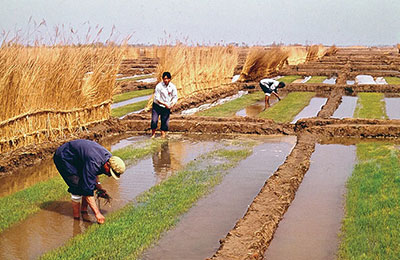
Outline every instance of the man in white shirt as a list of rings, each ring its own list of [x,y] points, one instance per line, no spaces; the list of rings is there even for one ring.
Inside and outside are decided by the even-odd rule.
[[[158,83],[155,88],[154,98],[153,102],[152,113],[151,127],[152,131],[152,138],[154,138],[158,122],[158,118],[161,117],[161,134],[162,138],[166,138],[166,132],[168,131],[170,112],[171,114],[171,108],[177,103],[178,99],[177,89],[175,85],[171,81],[171,74],[168,72],[164,72],[162,75],[162,82]]]
[[[279,82],[273,79],[271,79],[265,78],[267,79],[262,79],[260,82],[260,86],[263,91],[265,94],[265,106],[264,110],[268,108],[270,106],[269,102],[269,98],[271,94],[273,94],[279,99],[277,100],[281,100],[280,96],[277,94],[278,88],[282,88],[285,87],[285,83],[283,82]]]

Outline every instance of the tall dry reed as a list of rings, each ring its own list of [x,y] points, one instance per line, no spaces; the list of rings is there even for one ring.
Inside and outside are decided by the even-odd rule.
[[[289,56],[289,52],[279,47],[264,48],[260,47],[254,47],[250,49],[250,50],[240,76],[240,80],[244,81],[255,80],[259,79],[263,77],[267,77],[272,75],[278,72],[287,62]]]
[[[123,48],[116,46],[86,46],[26,47],[19,45],[2,45],[0,49],[0,93],[1,97],[0,104],[0,150],[2,151],[35,142],[39,142],[63,133],[65,130],[72,131],[91,123],[108,119],[110,115],[110,105],[115,88],[115,80],[119,65],[122,59]]]
[[[156,74],[159,82],[163,72],[168,71],[172,74],[172,81],[177,87],[180,100],[183,100],[199,92],[210,90],[231,82],[231,81],[238,58],[238,53],[236,48],[232,46],[214,46],[210,47],[202,46],[189,46],[182,44],[178,44],[175,46],[161,46],[156,49],[157,57],[160,59]]]

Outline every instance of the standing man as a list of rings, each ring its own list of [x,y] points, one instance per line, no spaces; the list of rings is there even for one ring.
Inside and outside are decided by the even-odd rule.
[[[98,190],[103,197],[108,197],[107,191],[103,190],[97,175],[104,174],[110,176],[118,180],[120,175],[125,172],[125,164],[118,156],[112,156],[107,149],[95,142],[89,140],[79,139],[65,143],[58,148],[55,153],[53,159],[57,169],[69,187],[68,191],[71,195],[73,211],[73,215],[75,219],[80,219],[80,211],[83,216],[87,215],[88,204],[94,213],[98,223],[101,224],[105,222],[105,218],[101,213],[95,202],[94,195],[94,190]]]
[[[283,82],[279,82],[273,79],[271,79],[265,78],[267,79],[262,79],[260,82],[260,86],[263,91],[265,94],[265,106],[264,110],[265,110],[270,106],[269,102],[269,98],[271,94],[273,94],[279,99],[277,100],[281,100],[281,99],[277,93],[278,89],[278,88],[282,88],[285,87],[285,83]]]
[[[175,85],[171,81],[171,76],[170,72],[164,72],[162,75],[162,81],[156,85],[155,90],[152,111],[152,117],[151,122],[152,136],[150,137],[154,138],[158,122],[158,118],[161,117],[161,134],[162,138],[166,138],[166,133],[168,130],[169,124],[169,120],[171,109],[177,102],[178,98],[177,89]]]

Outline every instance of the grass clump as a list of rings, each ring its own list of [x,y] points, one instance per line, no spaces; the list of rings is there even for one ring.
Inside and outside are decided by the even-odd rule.
[[[328,78],[325,76],[312,76],[311,79],[306,82],[307,83],[321,83],[326,79]]]
[[[357,118],[380,119],[387,119],[384,97],[383,93],[359,93],[358,95],[358,99],[356,108],[354,112],[354,117]]]
[[[12,225],[22,220],[44,208],[52,202],[61,198],[68,198],[67,186],[60,175],[45,181],[40,182],[28,188],[7,196],[0,198],[0,233]],[[149,155],[158,149],[165,140],[150,140],[148,141],[140,142],[130,146],[114,151],[113,154],[121,157],[127,165],[131,165],[135,163],[139,160]],[[101,178],[105,177],[104,175],[100,175]]]
[[[116,103],[128,100],[133,98],[150,95],[153,94],[154,90],[152,89],[145,89],[141,90],[137,90],[119,94],[113,96],[113,103]]]
[[[145,101],[141,101],[123,106],[116,108],[112,109],[111,112],[111,116],[116,117],[120,117],[132,112],[138,111],[145,108],[148,102],[148,100],[143,100]]]
[[[399,84],[400,84],[400,78],[398,77],[384,77],[387,83],[390,84],[394,84],[392,85]]]
[[[338,254],[338,259],[398,259],[400,252],[400,231],[399,227],[400,219],[400,175],[399,150],[390,144],[374,143],[362,143],[357,145],[357,151],[358,163],[347,183],[346,208],[346,214],[343,221],[341,236],[341,242]]]
[[[174,226],[179,220],[180,215],[189,210],[198,199],[208,193],[216,184],[220,182],[229,169],[235,166],[238,162],[251,154],[251,149],[241,149],[237,150],[218,150],[205,155],[190,163],[175,175],[141,195],[137,200],[136,204],[131,204],[110,216],[104,225],[92,225],[86,233],[79,235],[72,239],[64,246],[43,256],[42,259],[136,259],[140,254],[160,237],[162,233]]]
[[[309,104],[310,100],[316,95],[312,92],[291,92],[282,100],[266,110],[260,113],[259,116],[261,118],[265,118],[272,119],[276,122],[282,123],[285,122],[291,122],[296,115],[305,107]]]
[[[280,81],[281,81],[287,84],[289,84],[298,79],[302,78],[301,76],[295,75],[287,75],[289,76],[284,76],[281,78],[277,80]]]
[[[214,107],[200,112],[196,113],[196,115],[203,116],[224,117],[229,117],[235,115],[236,112],[256,102],[264,99],[264,93],[260,91],[261,92],[257,92],[243,96],[230,102],[220,105]]]

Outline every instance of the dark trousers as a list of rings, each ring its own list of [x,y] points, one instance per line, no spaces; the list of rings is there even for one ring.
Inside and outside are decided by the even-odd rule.
[[[165,108],[153,102],[152,114],[151,125],[151,129],[155,130],[157,127],[159,115],[161,118],[161,130],[164,131],[168,131],[169,120],[170,116],[170,109]]]

